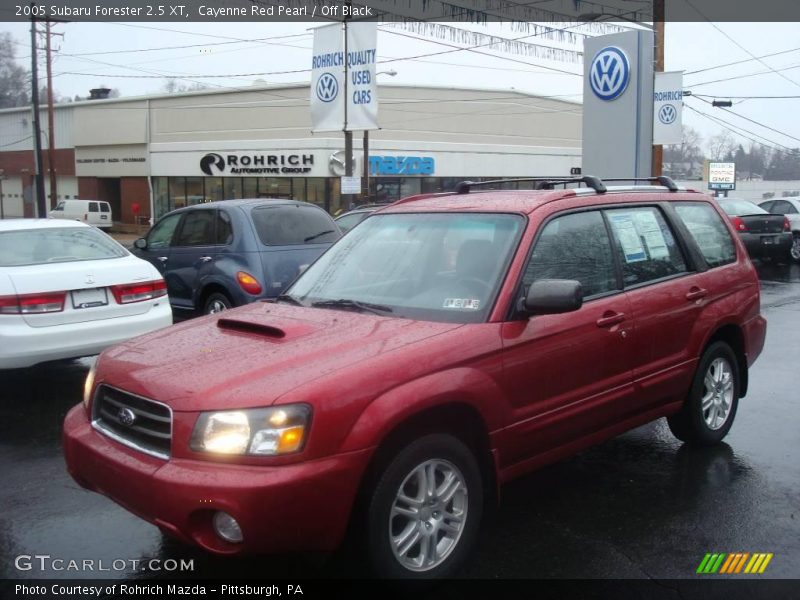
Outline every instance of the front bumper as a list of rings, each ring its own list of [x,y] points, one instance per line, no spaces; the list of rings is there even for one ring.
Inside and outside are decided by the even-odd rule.
[[[331,456],[323,459],[281,466],[255,466],[172,458],[167,461],[141,453],[115,442],[92,428],[82,404],[68,412],[63,429],[64,453],[69,473],[83,487],[104,494],[138,516],[154,524],[173,536],[218,554],[306,551],[331,551],[338,547],[344,535],[360,480],[371,454],[371,449]],[[234,544],[223,541],[213,531],[211,523],[213,515],[218,509],[227,512],[239,522],[244,538],[242,543]]]
[[[792,234],[788,232],[783,233],[767,234],[761,234],[741,233],[740,236],[751,258],[760,258],[765,257],[769,258],[788,257],[793,242],[793,238]]]

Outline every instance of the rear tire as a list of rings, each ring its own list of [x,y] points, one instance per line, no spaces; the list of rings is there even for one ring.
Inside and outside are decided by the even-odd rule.
[[[453,575],[469,554],[476,541],[483,510],[483,489],[481,472],[475,456],[463,442],[450,434],[430,434],[413,441],[399,452],[388,464],[374,487],[367,505],[366,520],[366,541],[368,554],[375,572],[380,577],[400,579],[432,579]]]
[[[668,418],[668,425],[674,436],[684,442],[707,446],[719,443],[728,433],[733,423],[738,405],[740,385],[739,365],[733,350],[724,342],[716,342],[709,346],[701,358],[688,397],[680,411]]]
[[[205,300],[203,308],[203,314],[205,315],[218,313],[232,308],[233,304],[226,294],[219,292],[212,292]]]

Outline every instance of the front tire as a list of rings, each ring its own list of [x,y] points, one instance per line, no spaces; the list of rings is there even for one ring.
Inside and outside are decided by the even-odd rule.
[[[733,423],[738,405],[740,385],[739,365],[733,350],[725,342],[715,342],[707,348],[700,361],[687,399],[681,410],[667,419],[669,427],[675,437],[684,442],[708,446],[719,443],[728,433]]]
[[[387,466],[372,492],[367,511],[367,549],[376,575],[387,578],[410,579],[442,578],[453,574],[465,560],[475,543],[483,511],[483,489],[481,473],[476,458],[467,446],[454,436],[446,434],[431,434],[417,439],[401,450]]]

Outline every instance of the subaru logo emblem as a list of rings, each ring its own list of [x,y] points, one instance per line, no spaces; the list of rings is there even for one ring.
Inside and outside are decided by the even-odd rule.
[[[338,81],[334,76],[327,72],[319,77],[316,84],[316,96],[323,102],[331,102],[337,97],[339,89]]]
[[[677,111],[675,107],[671,104],[665,104],[660,108],[658,113],[658,117],[661,122],[666,125],[672,124],[677,118]]]
[[[136,421],[136,416],[134,412],[129,408],[124,407],[119,409],[117,416],[118,419],[121,424],[127,427],[131,427]]]
[[[630,79],[630,65],[627,57],[621,49],[614,47],[606,47],[598,52],[593,59],[589,69],[590,86],[595,95],[602,100],[609,101],[616,99],[626,90]]]
[[[91,274],[87,274],[85,281],[86,284],[89,285],[93,284],[96,282]]]
[[[207,153],[200,161],[200,167],[203,173],[210,176],[214,175],[212,169],[212,165],[221,173],[225,170],[225,160],[221,155],[214,153]]]

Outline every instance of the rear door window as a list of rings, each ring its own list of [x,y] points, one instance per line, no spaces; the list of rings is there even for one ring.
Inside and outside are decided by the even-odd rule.
[[[215,245],[216,241],[216,210],[195,210],[187,212],[180,230],[176,241],[173,245],[182,247],[191,246],[202,246]]]
[[[735,245],[728,229],[721,217],[713,207],[706,203],[699,202],[674,203],[675,211],[684,223],[697,244],[707,263],[711,268],[734,262],[736,258]]]
[[[269,246],[278,246],[331,243],[337,240],[341,236],[336,225],[327,213],[314,207],[298,205],[279,205],[254,208],[251,213],[258,237],[263,244]]]
[[[680,274],[687,271],[686,262],[670,228],[658,208],[644,206],[615,209],[605,211],[616,245],[622,267],[624,284],[628,287]]]
[[[99,212],[98,202],[89,202],[89,212]]]
[[[100,211],[106,213],[110,212],[110,207],[108,203],[102,202],[104,203],[100,203]]]
[[[233,230],[230,217],[227,212],[223,210],[217,211],[216,230],[216,243],[220,245],[227,245],[231,243],[233,239]]]
[[[544,228],[536,242],[522,281],[526,287],[538,279],[561,279],[576,280],[581,283],[585,298],[607,293],[618,289],[611,243],[602,215],[598,210],[564,215],[551,220]]]

